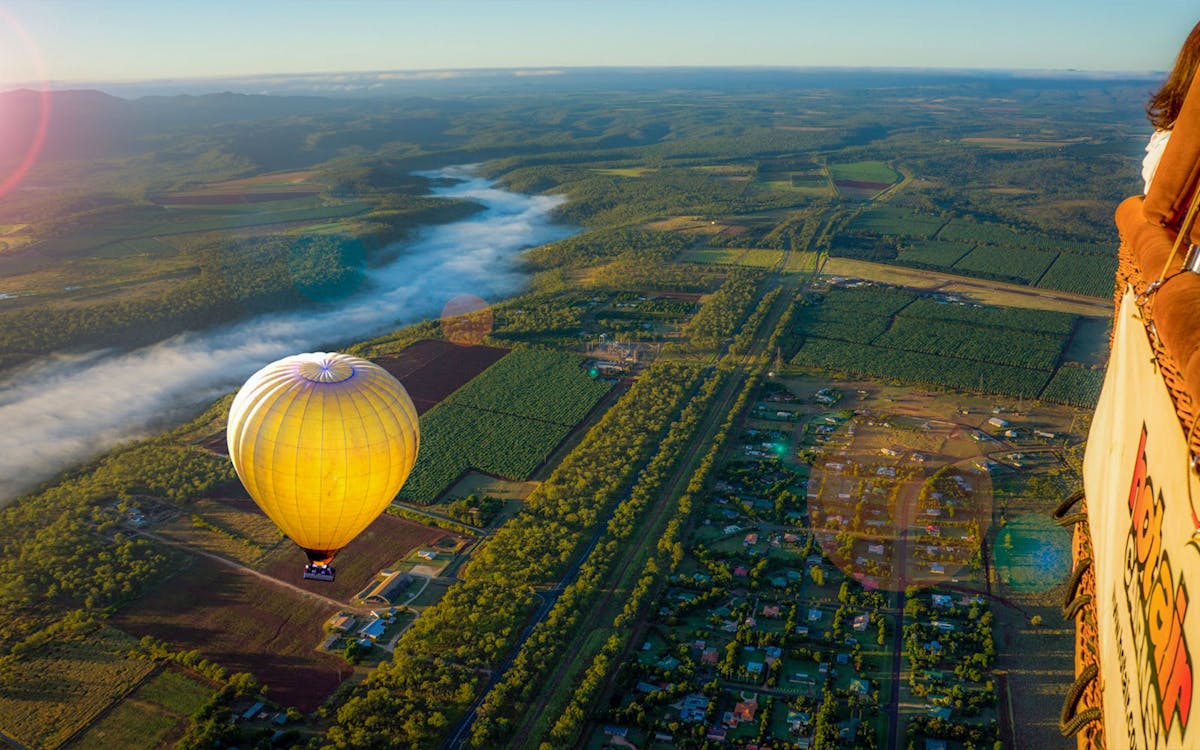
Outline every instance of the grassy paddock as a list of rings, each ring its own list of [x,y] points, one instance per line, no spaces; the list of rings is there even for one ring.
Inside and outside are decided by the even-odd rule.
[[[127,700],[116,707],[69,745],[70,750],[110,750],[114,748],[154,748],[163,746],[164,742],[180,723],[180,717],[158,710],[153,706],[134,700]]]
[[[190,716],[198,710],[207,702],[214,692],[210,686],[197,681],[191,677],[173,669],[165,669],[150,679],[137,690],[133,697],[159,706],[182,716]]]
[[[0,696],[0,717],[4,717],[4,731],[28,747],[55,747],[86,726],[155,668],[154,661],[127,657],[127,651],[136,644],[129,636],[110,628],[104,628],[80,640],[55,641],[16,662]]]

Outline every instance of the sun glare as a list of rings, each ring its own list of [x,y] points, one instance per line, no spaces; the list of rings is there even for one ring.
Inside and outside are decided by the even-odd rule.
[[[12,153],[0,152],[0,197],[4,196],[21,182],[35,163],[45,141],[50,115],[50,102],[49,87],[42,58],[34,41],[16,17],[0,8],[0,89],[21,86],[37,90],[36,114],[32,116],[31,128],[24,125],[28,116],[21,110],[24,105],[12,100],[6,102],[0,98],[0,129],[11,141]]]

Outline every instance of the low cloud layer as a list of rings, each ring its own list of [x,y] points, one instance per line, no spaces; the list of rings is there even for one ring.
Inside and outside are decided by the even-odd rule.
[[[184,333],[154,345],[129,352],[101,351],[83,355],[50,357],[23,368],[0,383],[0,499],[0,505],[63,470],[120,443],[178,421],[221,394],[234,389],[254,371],[273,360],[293,353],[332,348],[438,314],[450,297],[471,293],[491,302],[518,291],[527,280],[517,257],[522,249],[569,236],[570,229],[550,223],[550,211],[563,200],[558,197],[520,195],[500,190],[460,168],[451,168],[438,173],[464,181],[436,191],[439,195],[467,198],[487,206],[486,210],[462,222],[428,228],[416,240],[406,243],[395,261],[370,273],[371,290],[328,308],[261,316],[241,323],[201,332]]]

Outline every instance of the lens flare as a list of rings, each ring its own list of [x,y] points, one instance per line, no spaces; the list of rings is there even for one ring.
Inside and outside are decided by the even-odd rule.
[[[45,142],[50,119],[51,102],[50,91],[43,61],[34,40],[14,16],[0,8],[0,31],[7,30],[18,39],[36,74],[37,115],[32,134],[27,138],[17,137],[15,143],[11,140],[8,145],[16,149],[15,154],[21,154],[13,167],[0,166],[0,197],[4,196],[22,181],[33,166],[41,152]],[[0,124],[10,140],[15,135],[12,131],[20,129],[20,113],[0,113]]]
[[[463,294],[450,299],[443,308],[439,321],[444,335],[446,339],[460,346],[469,346],[481,343],[492,332],[494,320],[492,311],[485,300],[471,294]]]
[[[807,493],[810,522],[816,538],[829,560],[866,587],[898,591],[910,586],[926,586],[954,582],[958,576],[982,577],[982,541],[992,518],[992,487],[987,462],[970,430],[948,422],[882,415],[845,418],[829,415],[808,426],[820,439],[821,450],[813,465]]]

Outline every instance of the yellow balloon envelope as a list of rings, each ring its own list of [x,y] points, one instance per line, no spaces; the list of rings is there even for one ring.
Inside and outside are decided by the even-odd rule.
[[[327,566],[337,551],[365,529],[393,500],[412,469],[418,451],[419,425],[415,408],[403,385],[381,367],[364,359],[337,353],[307,353],[284,358],[264,367],[249,378],[236,395],[229,414],[227,435],[230,458],[248,493],[271,520],[305,551],[313,565]]]

